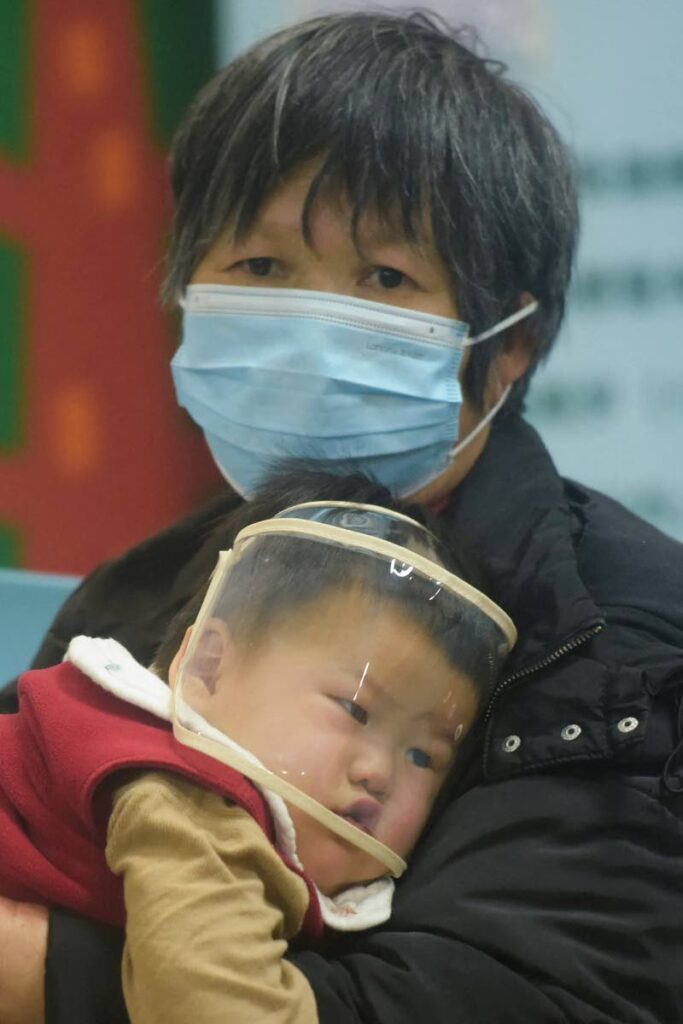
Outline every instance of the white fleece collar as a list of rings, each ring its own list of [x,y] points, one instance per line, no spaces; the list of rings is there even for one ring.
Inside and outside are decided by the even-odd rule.
[[[120,700],[133,705],[167,722],[172,722],[172,695],[169,687],[159,677],[136,661],[128,651],[115,640],[80,636],[73,638],[63,659],[76,667],[94,683]],[[331,898],[317,891],[323,919],[328,927],[340,931],[360,931],[382,924],[390,917],[394,888],[394,879],[386,876],[368,884],[353,886]],[[280,796],[255,783],[268,805],[274,822],[277,848],[298,867],[302,867],[297,854],[295,829],[285,802]],[[202,732],[213,732],[225,744],[226,734],[219,733],[202,719]],[[257,761],[248,751],[229,741],[251,760]]]

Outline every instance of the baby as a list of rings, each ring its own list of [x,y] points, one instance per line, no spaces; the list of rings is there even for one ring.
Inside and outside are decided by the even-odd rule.
[[[76,637],[62,666],[23,677],[20,713],[1,720],[0,894],[61,904],[106,922],[125,925],[124,990],[131,1020],[207,1020],[318,1019],[313,998],[302,976],[282,960],[288,941],[300,934],[309,942],[320,938],[324,926],[345,930],[376,925],[389,917],[394,876],[400,875],[483,697],[489,693],[515,634],[508,617],[479,591],[444,567],[430,531],[398,511],[348,502],[313,502],[277,513],[242,529],[193,603],[173,623],[150,672],[113,640]]]

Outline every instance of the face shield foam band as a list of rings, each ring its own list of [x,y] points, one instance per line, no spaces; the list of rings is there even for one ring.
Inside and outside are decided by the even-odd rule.
[[[174,689],[174,731],[179,741],[234,768],[399,877],[415,835],[406,839],[392,823],[393,800],[413,813],[416,799],[449,764],[449,756],[471,715],[472,695],[485,696],[493,688],[502,662],[517,638],[512,621],[492,600],[442,566],[435,537],[408,517],[372,506],[321,502],[298,506],[240,531],[231,552],[222,552],[176,677]]]

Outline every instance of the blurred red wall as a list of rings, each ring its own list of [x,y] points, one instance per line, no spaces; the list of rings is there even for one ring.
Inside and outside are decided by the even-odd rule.
[[[175,326],[159,307],[158,294],[170,208],[164,152],[180,111],[213,68],[212,4],[190,0],[19,0],[0,6],[0,280],[0,564],[81,574],[183,514],[218,487],[218,479],[200,436],[176,406],[168,364],[174,348]]]

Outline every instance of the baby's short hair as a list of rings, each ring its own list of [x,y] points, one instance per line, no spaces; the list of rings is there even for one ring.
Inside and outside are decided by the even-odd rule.
[[[505,77],[505,66],[478,54],[471,35],[451,30],[437,18],[423,14],[405,16],[371,12],[329,15],[302,22],[262,40],[216,75],[196,98],[178,132],[172,150],[172,182],[175,201],[175,220],[165,297],[174,300],[182,293],[211,243],[229,224],[238,238],[250,229],[266,197],[297,168],[311,161],[320,161],[304,207],[304,233],[316,198],[343,194],[351,203],[354,230],[366,209],[373,211],[413,242],[432,241],[451,276],[453,293],[460,315],[477,334],[517,309],[521,292],[531,292],[540,308],[526,328],[533,346],[532,369],[515,386],[507,408],[519,407],[533,368],[549,350],[562,320],[577,234],[577,210],[572,161],[557,133],[529,95]],[[488,367],[503,340],[497,337],[474,348],[463,383],[471,400],[481,406]]]
[[[465,651],[458,646],[457,635],[463,613],[462,602],[442,595],[437,603],[428,599],[434,596],[434,584],[416,577],[408,588],[403,580],[386,575],[377,559],[366,557],[350,557],[343,549],[312,543],[303,546],[298,538],[279,537],[269,545],[267,561],[239,560],[232,572],[236,573],[235,584],[215,613],[240,635],[251,637],[266,633],[285,615],[347,585],[394,602],[421,625],[455,665],[470,677],[481,694],[488,692],[493,682],[488,652],[492,638],[472,636],[474,643]],[[216,524],[196,562],[196,592],[171,623],[154,660],[155,670],[167,680],[170,663],[181,645],[185,631],[197,619],[219,551],[231,548],[239,531],[251,523],[270,518],[293,505],[311,501],[346,501],[380,506],[425,521],[419,508],[399,506],[386,489],[357,472],[343,477],[324,470],[288,468],[273,475],[250,502],[235,509]],[[458,549],[457,543],[442,544],[436,536],[433,545],[445,567],[476,587],[482,588],[482,570],[471,554]],[[240,592],[250,596],[246,605],[240,598]]]

